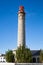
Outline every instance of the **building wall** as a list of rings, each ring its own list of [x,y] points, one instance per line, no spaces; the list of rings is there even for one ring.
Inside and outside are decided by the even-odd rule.
[[[6,62],[5,58],[2,56],[0,58],[0,62]]]
[[[39,63],[40,61],[39,60],[39,56],[33,56],[32,59],[33,63]]]

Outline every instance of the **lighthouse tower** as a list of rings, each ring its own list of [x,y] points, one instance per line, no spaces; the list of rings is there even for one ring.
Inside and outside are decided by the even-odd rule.
[[[18,47],[20,46],[24,46],[23,45],[25,46],[25,16],[24,7],[22,6],[19,7],[18,16],[18,43],[17,41]]]

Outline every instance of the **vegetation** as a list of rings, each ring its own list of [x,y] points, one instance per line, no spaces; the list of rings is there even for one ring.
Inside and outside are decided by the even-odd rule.
[[[43,64],[43,50],[40,50],[40,62],[42,62]]]
[[[16,51],[16,56],[17,62],[22,63],[28,63],[32,61],[32,55],[30,49],[26,48],[23,46],[22,47],[20,46]]]
[[[14,55],[12,51],[10,50],[9,49],[6,53],[5,57],[7,62],[15,62]]]

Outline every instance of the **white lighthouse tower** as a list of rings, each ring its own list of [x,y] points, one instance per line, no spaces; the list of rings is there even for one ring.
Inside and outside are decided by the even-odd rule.
[[[25,16],[24,7],[22,6],[19,7],[18,16],[18,43],[17,41],[18,47],[20,46],[24,46],[23,45],[25,46]]]

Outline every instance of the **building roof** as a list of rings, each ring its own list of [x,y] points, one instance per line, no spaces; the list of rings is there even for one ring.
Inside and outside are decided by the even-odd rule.
[[[0,54],[0,56],[5,56],[5,54]]]
[[[32,56],[39,56],[40,54],[40,50],[31,50]]]

